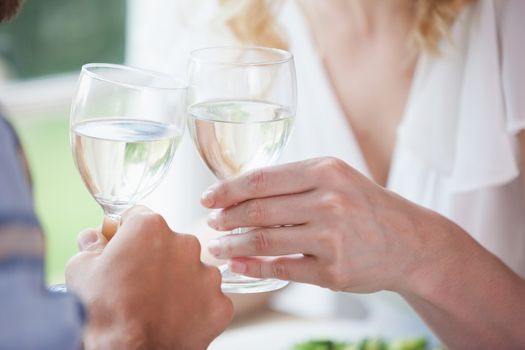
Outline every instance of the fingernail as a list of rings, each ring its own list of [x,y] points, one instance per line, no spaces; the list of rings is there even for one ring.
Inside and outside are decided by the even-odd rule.
[[[82,251],[87,250],[90,246],[94,244],[98,241],[98,237],[95,231],[90,231],[81,235],[78,239],[78,245],[80,250]]]
[[[247,265],[243,262],[238,261],[234,260],[230,260],[229,263],[229,265],[230,271],[241,274],[245,273],[247,269]]]
[[[214,210],[209,214],[207,222],[209,223],[207,224],[213,228],[218,229],[219,229],[218,222],[219,222],[220,210]]]
[[[219,240],[217,239],[213,239],[208,242],[208,251],[213,255],[216,257],[217,257],[220,255],[221,251],[221,244]]]
[[[213,186],[209,188],[202,194],[201,198],[201,202],[203,206],[208,207],[212,207],[215,203],[213,196],[214,191],[213,190]]]

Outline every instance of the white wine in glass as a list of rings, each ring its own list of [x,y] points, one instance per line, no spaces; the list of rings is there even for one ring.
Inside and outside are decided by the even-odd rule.
[[[247,171],[273,164],[280,156],[289,138],[294,121],[296,106],[296,85],[295,70],[292,55],[284,50],[258,47],[212,47],[193,51],[190,55],[188,70],[188,127],[193,140],[202,159],[217,178],[223,179],[243,173]],[[289,281],[251,278],[230,272],[227,265],[222,265],[221,269],[222,277],[222,291],[229,293],[251,293],[272,291],[284,287]],[[240,234],[247,232],[249,228],[237,228],[231,233]]]
[[[186,84],[159,73],[115,64],[87,64],[82,67],[70,114],[70,135],[74,161],[84,183],[90,193],[103,209],[105,217],[102,227],[102,232],[109,241],[116,231],[122,213],[140,200],[157,186],[167,171],[184,132],[186,109]],[[64,291],[65,287],[61,285],[49,288],[55,291]]]
[[[271,164],[278,159],[288,140],[294,120],[290,112],[284,107],[263,101],[249,100],[222,100],[195,104],[189,108],[190,117],[188,121],[189,129],[200,154],[204,161],[217,178],[222,179],[259,167]]]
[[[108,119],[83,122],[72,127],[72,147],[77,167],[89,191],[98,203],[107,209],[108,214],[118,214],[143,197],[155,187],[167,170],[182,136],[182,131],[171,125],[155,122],[129,119]]]

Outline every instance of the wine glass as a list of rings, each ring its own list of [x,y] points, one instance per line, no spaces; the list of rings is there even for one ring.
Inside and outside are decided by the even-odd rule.
[[[105,217],[102,227],[102,232],[109,241],[117,229],[122,213],[140,200],[157,186],[167,171],[184,132],[186,109],[186,85],[163,74],[121,65],[93,63],[82,67],[70,114],[70,138],[75,164],[85,185],[90,193],[103,209]],[[62,286],[54,286],[52,290],[61,292]]]
[[[190,53],[188,68],[188,127],[201,158],[218,179],[224,179],[260,167],[269,165],[276,161],[284,149],[292,129],[296,108],[296,80],[293,56],[288,52],[280,49],[257,47],[211,47],[196,50]],[[222,291],[230,293],[250,293],[272,291],[283,287],[289,282],[275,279],[263,279],[251,278],[230,272],[227,265],[222,265],[221,269],[222,275]],[[237,228],[231,232],[238,235],[247,232],[250,228]]]

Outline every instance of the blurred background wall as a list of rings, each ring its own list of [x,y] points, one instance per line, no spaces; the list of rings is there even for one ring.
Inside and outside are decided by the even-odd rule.
[[[68,259],[76,250],[76,237],[79,230],[85,227],[99,225],[102,213],[85,189],[74,167],[69,144],[69,108],[78,73],[82,64],[90,62],[105,62],[120,63],[124,62],[126,21],[126,0],[26,0],[20,14],[11,22],[0,25],[0,105],[3,113],[15,126],[22,140],[31,168],[36,207],[46,235],[46,269],[48,283],[55,283],[63,280],[63,269]]]

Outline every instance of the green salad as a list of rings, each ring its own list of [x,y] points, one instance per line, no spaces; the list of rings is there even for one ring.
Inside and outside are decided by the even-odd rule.
[[[295,345],[294,350],[431,350],[425,338],[415,338],[399,340],[387,341],[380,338],[366,338],[356,342],[349,343],[343,342],[336,342],[328,340],[313,340]],[[443,348],[438,347],[432,350],[439,350]]]

